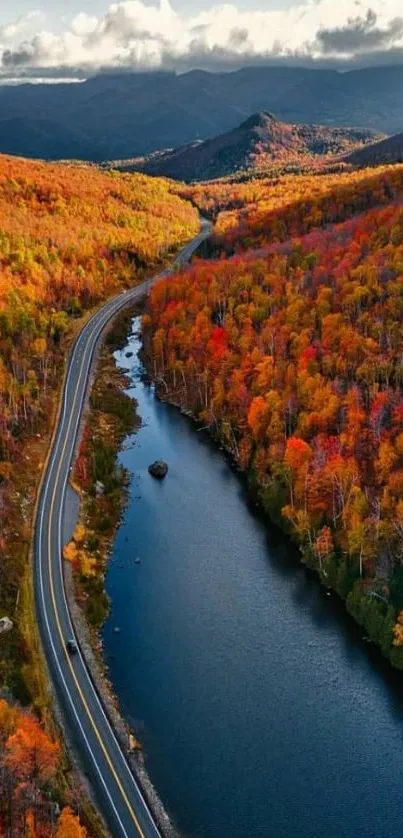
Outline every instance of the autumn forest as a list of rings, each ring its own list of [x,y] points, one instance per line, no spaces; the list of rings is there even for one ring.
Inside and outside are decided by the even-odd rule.
[[[345,175],[299,176],[240,184],[214,183],[184,188],[183,193],[215,218],[215,231],[209,246],[209,261],[198,260],[190,271],[155,287],[143,322],[150,360],[162,396],[187,407],[222,442],[248,478],[250,486],[270,518],[297,540],[304,562],[318,573],[322,583],[345,599],[349,611],[397,668],[403,668],[403,429],[402,366],[403,166]]]
[[[168,182],[144,177],[102,173],[90,167],[45,164],[4,157],[0,159],[0,542],[0,616],[7,615],[13,621],[13,630],[0,636],[0,688],[8,698],[0,702],[0,835],[38,837],[83,838],[88,832],[77,816],[77,804],[84,798],[73,775],[66,774],[66,753],[58,743],[39,651],[33,609],[29,552],[35,496],[49,441],[69,345],[88,312],[113,295],[138,282],[159,266],[198,230],[198,215],[191,205],[173,193]]]
[[[343,167],[314,172],[189,184],[81,165],[44,163],[0,156],[0,606],[13,622],[13,630],[0,636],[0,834],[12,838],[82,838],[93,833],[90,810],[81,804],[85,796],[68,764],[51,711],[33,613],[30,549],[38,476],[45,464],[70,344],[90,313],[111,297],[157,272],[199,229],[199,213],[213,220],[213,232],[189,267],[156,283],[145,304],[142,321],[145,360],[160,397],[186,410],[223,446],[246,480],[250,493],[268,518],[298,545],[303,563],[344,600],[348,611],[396,668],[403,667],[403,165],[348,171]],[[86,429],[78,462],[88,484],[93,482],[84,457],[94,429],[113,484],[115,450],[102,441],[107,400],[98,381],[91,402],[97,405],[96,423]],[[80,524],[68,557],[103,595],[103,576],[91,554],[89,534]],[[122,405],[124,434],[131,428],[131,407]],[[95,509],[108,503],[108,479],[104,480],[107,497],[90,500]],[[108,605],[92,621],[100,625]]]

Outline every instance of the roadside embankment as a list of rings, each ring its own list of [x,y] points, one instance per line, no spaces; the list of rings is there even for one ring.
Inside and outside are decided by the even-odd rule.
[[[124,347],[133,316],[141,311],[137,305],[132,311],[125,311],[113,324],[99,353],[89,401],[64,516],[65,548],[64,576],[67,596],[75,630],[91,676],[102,699],[110,720],[162,834],[168,838],[174,838],[177,834],[148,775],[141,745],[134,730],[129,727],[120,714],[118,703],[108,678],[99,631],[108,613],[108,600],[104,590],[104,578],[114,536],[126,504],[129,475],[118,464],[118,454],[124,439],[135,432],[139,425],[135,401],[125,394],[126,378],[117,368],[113,356],[114,350]]]

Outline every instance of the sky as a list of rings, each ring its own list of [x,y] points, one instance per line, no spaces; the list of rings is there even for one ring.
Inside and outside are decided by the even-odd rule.
[[[63,17],[70,18],[83,11],[91,15],[100,15],[106,13],[109,5],[107,0],[41,0],[14,0],[13,7],[16,17],[40,9],[47,14],[48,19],[57,27]],[[295,5],[295,0],[241,0],[235,4],[239,10],[246,11],[252,7],[258,10],[265,10],[277,8],[286,8]],[[208,0],[174,0],[173,5],[176,10],[182,14],[192,15],[208,8],[212,5]],[[10,4],[4,0],[0,2],[0,24],[7,22],[10,18],[9,10]],[[148,0],[144,5],[153,5],[152,0]]]
[[[0,0],[0,79],[4,81],[23,77],[32,79],[81,78],[97,72],[112,71],[172,70],[182,72],[191,69],[228,70],[247,65],[274,63],[347,69],[356,66],[403,63],[403,0],[265,0],[236,0],[230,4],[204,0],[122,0],[111,3],[105,0],[15,0],[11,3]]]

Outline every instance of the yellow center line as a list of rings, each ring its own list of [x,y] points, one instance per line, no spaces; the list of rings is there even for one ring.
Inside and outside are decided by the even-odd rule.
[[[91,724],[111,771],[141,838],[146,838],[134,811],[121,782],[117,774],[112,761],[91,712],[78,680],[68,653],[66,648],[59,617],[54,589],[51,556],[52,556],[51,539],[51,525],[56,497],[56,492],[68,438],[70,431],[78,392],[84,368],[84,362],[88,346],[84,353],[81,363],[80,373],[75,393],[69,421],[65,434],[64,444],[61,453],[52,496],[49,515],[48,544],[48,558],[49,572],[51,595],[57,626],[63,650],[71,672],[72,676],[86,712]],[[68,379],[65,380],[67,385]]]

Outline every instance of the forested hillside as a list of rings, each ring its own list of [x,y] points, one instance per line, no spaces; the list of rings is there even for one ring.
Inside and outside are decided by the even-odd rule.
[[[145,333],[162,393],[187,406],[225,444],[249,478],[267,513],[298,540],[306,564],[316,569],[322,581],[346,599],[348,609],[396,666],[403,668],[403,338],[401,325],[403,316],[403,166],[345,176],[240,185],[231,199],[226,186],[198,187],[198,202],[212,206],[215,188],[219,207],[232,205],[231,215],[218,216],[216,245],[224,258],[196,264],[192,271],[154,288],[144,321]],[[231,259],[224,255],[238,251]]]
[[[86,838],[87,832],[68,804],[60,811],[59,805],[52,797],[52,787],[57,781],[57,775],[62,770],[61,751],[59,744],[44,732],[36,718],[30,713],[11,706],[4,700],[0,698],[0,766],[1,778],[0,789],[1,835],[35,838]],[[69,803],[74,806],[73,789]]]
[[[0,616],[8,615],[14,625],[8,633],[0,633],[0,690],[7,689],[7,695],[25,704],[34,703],[35,709],[47,717],[46,685],[37,654],[30,586],[29,550],[33,508],[39,475],[47,450],[57,393],[62,381],[65,356],[80,318],[89,310],[113,294],[136,283],[198,230],[198,212],[171,191],[169,182],[138,175],[104,174],[92,168],[51,165],[4,157],[0,159],[0,543],[1,555],[0,582]],[[58,745],[47,740],[36,719],[0,704],[0,832],[9,835],[85,835],[73,824],[69,833],[69,810],[57,821],[54,807]],[[43,746],[44,768],[37,762]]]
[[[341,155],[375,142],[376,134],[368,130],[329,127],[321,125],[297,125],[282,123],[272,113],[261,112],[253,115],[232,131],[209,140],[166,151],[161,151],[136,160],[116,162],[115,167],[122,170],[135,170],[190,181],[204,181],[214,178],[221,178],[239,173],[271,173],[273,168],[280,172],[311,169],[316,170],[335,163]]]
[[[18,458],[19,440],[23,429],[32,430],[43,414],[63,336],[68,331],[71,320],[117,291],[134,283],[171,251],[198,230],[197,212],[170,191],[168,182],[135,175],[103,174],[94,169],[66,167],[2,158],[0,162],[0,251],[1,269],[0,302],[2,429],[0,472],[4,494]]]
[[[402,195],[401,171],[399,167],[379,167],[375,173],[371,170],[323,174],[319,175],[307,174],[255,179],[240,184],[224,180],[204,184],[178,187],[179,193],[194,202],[204,212],[215,218],[214,234],[212,238],[212,249],[220,253],[230,254],[266,246],[268,241],[283,241],[290,237],[300,235],[327,223],[335,223],[349,218],[356,213],[401,199]]]
[[[394,164],[403,162],[403,134],[400,133],[393,136],[371,144],[366,148],[358,149],[350,154],[347,158],[348,162],[358,167],[373,166],[377,166],[385,164]]]

